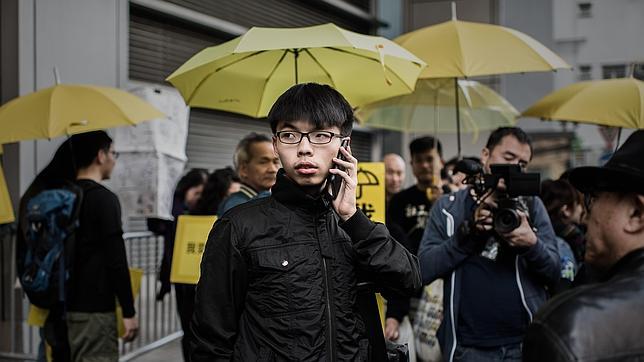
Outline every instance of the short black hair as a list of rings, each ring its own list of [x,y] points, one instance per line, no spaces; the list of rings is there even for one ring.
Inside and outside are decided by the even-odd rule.
[[[439,155],[442,159],[442,146],[440,141],[431,136],[423,136],[425,137],[420,137],[413,140],[409,145],[409,151],[412,156],[430,150],[435,147],[436,147]]]
[[[112,138],[104,131],[100,130],[73,135],[70,141],[75,164],[77,170],[86,168],[92,164],[97,157],[100,150],[109,151],[110,147],[113,142]]]
[[[526,144],[529,146],[531,154],[530,155],[530,159],[532,159],[533,153],[533,149],[532,145],[531,140],[527,133],[520,128],[516,127],[500,127],[493,131],[490,135],[487,142],[486,147],[490,153],[494,147],[501,143],[503,138],[510,135],[515,137],[521,144]]]
[[[206,169],[194,168],[187,172],[178,182],[174,193],[174,197],[180,199],[178,200],[184,201],[186,192],[193,187],[205,184],[208,177],[208,173]]]
[[[235,172],[231,167],[226,167],[224,168],[215,170],[212,174],[210,174],[204,186],[203,192],[192,213],[198,215],[215,215],[219,208],[221,201],[228,196],[228,191],[232,183],[235,182],[240,183],[241,181]]]
[[[566,180],[558,179],[560,180],[544,180],[541,184],[541,191],[540,196],[553,223],[560,222],[562,216],[560,212],[561,208],[565,205],[571,208],[578,204],[582,206],[583,202],[581,194]]]
[[[268,115],[268,120],[270,124],[273,134],[275,134],[279,122],[286,122],[305,121],[313,123],[317,129],[321,129],[336,126],[339,128],[342,136],[349,136],[352,130],[354,121],[354,114],[352,108],[344,97],[336,90],[328,85],[313,83],[304,83],[293,86],[281,95],[273,105]]]

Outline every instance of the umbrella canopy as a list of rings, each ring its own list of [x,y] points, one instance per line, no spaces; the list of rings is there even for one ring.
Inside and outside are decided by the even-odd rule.
[[[12,100],[0,108],[0,144],[33,139],[49,139],[61,136],[126,125],[134,125],[142,121],[164,117],[164,114],[151,105],[136,96],[116,88],[86,85],[63,84],[44,89]]]
[[[195,55],[166,79],[180,91],[188,105],[234,112],[256,117],[265,117],[278,96],[295,84],[305,82],[314,82],[331,85],[345,96],[351,105],[356,106],[413,91],[417,78],[426,63],[398,45],[384,38],[364,35],[348,31],[331,24],[303,28],[252,28],[246,34],[225,43],[205,49]]]
[[[512,73],[547,71],[565,68],[571,68],[564,60],[536,40],[525,34],[513,29],[496,25],[455,20],[455,16],[453,20],[416,30],[405,34],[395,39],[396,42],[415,54],[427,63],[428,67],[421,73],[420,78],[468,77]]]
[[[564,120],[627,128],[644,129],[644,82],[633,78],[623,78],[621,79],[613,79],[593,81],[585,81],[572,84],[551,93],[535,103],[521,114],[525,117],[537,117],[549,120]]]
[[[423,79],[418,81],[415,91],[411,94],[395,97],[370,104],[358,109],[356,115],[360,122],[373,127],[402,131],[430,133],[457,133],[455,108],[456,104],[454,85],[453,79]],[[518,112],[507,100],[490,88],[476,81],[458,80],[458,91],[460,112],[464,121],[462,131],[471,132],[476,135],[479,131],[495,129],[501,126],[509,126],[513,125]]]

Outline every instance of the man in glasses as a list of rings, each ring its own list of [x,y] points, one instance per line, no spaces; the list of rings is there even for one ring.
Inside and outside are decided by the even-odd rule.
[[[524,344],[524,361],[641,360],[644,356],[644,313],[644,212],[644,129],[632,134],[624,144],[603,167],[582,167],[573,170],[570,176],[571,183],[585,194],[587,213],[584,220],[587,225],[585,262],[602,272],[602,278],[600,282],[575,288],[561,295],[547,304],[540,310],[528,331]]]
[[[352,156],[350,147],[342,148],[341,143],[349,140],[354,118],[351,107],[341,95],[329,86],[309,83],[294,86],[279,97],[268,116],[274,136],[273,145],[282,165],[270,197],[253,200],[230,210],[217,221],[210,234],[201,264],[201,277],[197,286],[195,311],[192,323],[194,334],[192,361],[236,360],[241,361],[372,361],[365,323],[356,305],[358,272],[378,285],[409,294],[420,286],[420,276],[416,258],[392,238],[384,225],[371,222],[356,206],[357,160]],[[340,178],[339,189],[331,197],[328,179],[332,174]]]

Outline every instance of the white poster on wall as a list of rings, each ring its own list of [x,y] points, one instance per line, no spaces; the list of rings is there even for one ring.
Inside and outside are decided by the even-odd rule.
[[[173,88],[155,85],[135,87],[131,92],[139,96],[153,105],[166,114],[167,118],[140,123],[134,127],[120,127],[113,130],[115,149],[120,155],[110,181],[106,184],[118,195],[121,202],[124,221],[129,218],[152,217],[171,219],[172,196],[177,182],[184,169],[186,161],[186,147],[188,128],[189,109],[177,91]]]

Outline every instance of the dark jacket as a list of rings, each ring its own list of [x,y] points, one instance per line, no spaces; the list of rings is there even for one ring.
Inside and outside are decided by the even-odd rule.
[[[462,225],[471,215],[475,207],[474,201],[469,194],[469,188],[451,194],[442,196],[432,208],[427,226],[419,247],[419,258],[424,284],[428,284],[439,278],[444,278],[444,317],[438,335],[444,359],[451,361],[457,344],[457,332],[460,295],[460,265],[470,256],[470,252],[462,248],[463,240],[469,236],[464,234]],[[537,243],[515,257],[516,286],[521,296],[521,301],[530,320],[547,298],[545,285],[553,285],[559,280],[561,273],[560,263],[555,236],[546,211],[541,200],[535,197],[530,213],[531,223],[536,229]]]
[[[611,270],[603,282],[578,287],[560,295],[546,304],[536,316],[526,335],[524,342],[524,361],[632,361],[644,359],[644,277],[644,248],[632,252],[621,259]]]
[[[192,326],[194,336],[192,361],[367,361],[369,345],[363,321],[356,306],[357,273],[366,273],[378,285],[409,294],[421,285],[417,259],[391,237],[384,225],[371,222],[361,211],[342,224],[327,200],[307,195],[280,171],[270,197],[252,200],[232,209],[216,222],[209,236],[201,264],[201,276],[197,286],[196,303]]]
[[[134,302],[121,221],[121,209],[117,195],[93,180],[81,179],[76,182],[83,190],[83,199],[79,217],[79,228],[77,232],[72,275],[70,279],[70,289],[67,310],[75,312],[102,313],[115,311],[117,297],[123,311],[123,317],[132,318],[135,314]]]

